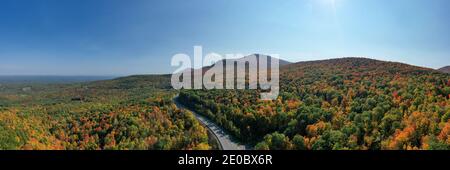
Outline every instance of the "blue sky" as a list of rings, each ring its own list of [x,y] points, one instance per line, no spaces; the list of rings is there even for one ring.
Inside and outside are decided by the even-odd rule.
[[[169,73],[177,68],[170,66],[171,57],[177,53],[193,54],[193,45],[203,45],[204,52],[252,54],[250,53],[280,54],[282,58],[292,61],[314,60],[350,56],[364,56],[383,60],[396,61],[433,68],[449,65],[450,47],[450,1],[446,0],[269,0],[163,0],[159,1],[137,0],[1,0],[0,5],[0,75],[119,75]]]

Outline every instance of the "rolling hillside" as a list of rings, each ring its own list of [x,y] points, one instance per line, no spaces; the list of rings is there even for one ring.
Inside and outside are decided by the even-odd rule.
[[[100,149],[115,150],[124,150],[137,149],[141,150],[202,149],[212,149],[216,146],[210,143],[210,139],[205,128],[197,121],[192,113],[178,109],[172,99],[176,95],[176,91],[170,90],[170,75],[149,75],[147,76],[133,76],[104,81],[59,85],[26,84],[26,85],[17,84],[5,86],[0,92],[0,149],[51,150],[96,150]],[[28,91],[22,91],[23,86],[29,87]]]

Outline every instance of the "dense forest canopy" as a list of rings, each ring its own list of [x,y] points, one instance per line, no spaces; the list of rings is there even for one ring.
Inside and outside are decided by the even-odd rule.
[[[136,76],[86,83],[60,84],[1,84],[0,89],[0,149],[191,149],[217,149],[205,127],[201,125],[191,112],[177,108],[172,99],[179,94],[179,100],[191,109],[208,117],[243,143],[251,145],[256,149],[336,150],[423,149],[450,149],[450,75],[433,70],[399,63],[374,60],[362,58],[343,58],[329,60],[293,63],[281,67],[280,83],[281,91],[277,100],[263,101],[259,99],[260,90],[172,90],[170,83],[170,75]]]
[[[161,76],[134,76],[105,81],[64,85],[20,84],[10,84],[3,85],[0,94],[0,149],[91,149],[165,149],[211,149],[206,129],[197,121],[191,112],[178,109],[172,101],[172,97],[176,95],[175,91],[170,90],[169,75]]]
[[[417,67],[399,63],[380,61],[362,58],[345,58],[328,60],[296,63],[282,67],[281,72],[281,93],[277,101],[260,101],[258,91],[246,90],[185,90],[180,93],[180,98],[193,109],[209,117],[225,128],[236,137],[242,141],[255,144],[256,149],[308,149],[319,150],[342,149],[450,149],[450,75],[440,73],[430,69]]]

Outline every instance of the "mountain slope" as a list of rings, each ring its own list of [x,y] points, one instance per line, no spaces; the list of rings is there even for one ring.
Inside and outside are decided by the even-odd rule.
[[[203,70],[202,72],[204,73],[205,72],[217,64],[220,63],[224,64],[224,67],[226,63],[235,62],[239,62],[248,61],[250,56],[246,56],[242,58],[232,59],[224,59],[209,66],[205,66],[202,68]],[[270,63],[270,61],[274,59],[278,60],[279,64],[279,67],[285,66],[293,63],[290,62],[282,59],[277,59],[267,55],[268,63]],[[259,63],[259,59],[262,54],[252,54],[256,56],[257,63]],[[194,69],[190,68],[192,69],[186,69],[189,70],[193,71],[196,70],[200,70],[198,69]],[[225,70],[225,67],[224,68]]]
[[[294,63],[282,67],[280,80],[281,90],[278,100],[270,101],[259,101],[259,91],[253,90],[186,90],[181,92],[180,96],[186,104],[193,106],[197,112],[209,117],[229,131],[242,141],[254,144],[256,149],[311,149],[315,150],[352,149],[450,149],[450,144],[447,140],[449,133],[450,121],[450,75],[440,73],[434,70],[395,62],[388,62],[363,58],[342,58],[327,60]]]
[[[450,66],[447,66],[443,67],[437,70],[442,72],[445,73],[450,73]]]

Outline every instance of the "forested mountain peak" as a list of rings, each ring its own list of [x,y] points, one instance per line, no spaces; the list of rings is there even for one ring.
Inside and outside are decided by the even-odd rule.
[[[231,59],[224,59],[220,61],[220,62],[224,63],[233,62],[245,61],[249,59],[249,57],[254,56],[256,56],[256,60],[259,61],[260,56],[267,56],[268,62],[277,58],[272,57],[268,55],[260,54],[253,54],[241,58]],[[278,59],[280,68],[281,67],[286,65],[293,64],[290,62],[282,59]],[[207,70],[219,62],[217,62],[210,66],[206,66],[203,68]]]
[[[331,73],[336,74],[342,73],[365,74],[379,74],[383,73],[396,74],[412,73],[427,72],[433,72],[433,69],[410,65],[398,62],[394,62],[377,60],[368,58],[356,57],[347,57],[345,58],[341,58],[322,60],[309,61],[305,61],[299,62],[282,67],[282,71],[286,72],[290,72],[301,71],[306,69],[319,71],[320,70],[324,71],[325,70]]]
[[[400,67],[413,68],[423,70],[431,70],[431,69],[415,66],[410,65],[398,62],[385,61],[368,58],[360,57],[346,57],[342,58],[338,58],[321,60],[305,61],[298,62],[291,65],[288,67],[294,67],[308,65],[313,65],[334,66],[348,66],[357,67],[361,66],[364,67],[364,66],[368,67],[385,66],[396,67]]]

